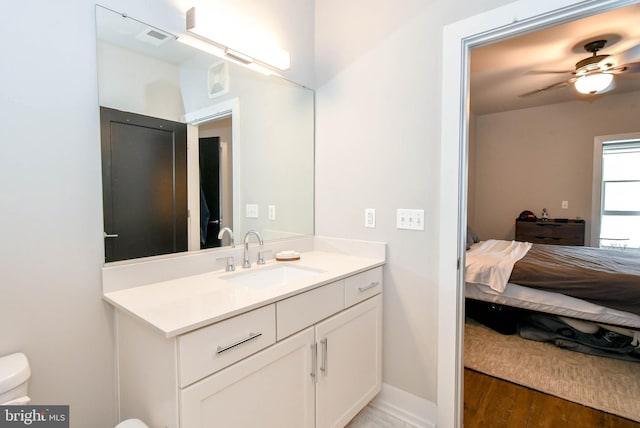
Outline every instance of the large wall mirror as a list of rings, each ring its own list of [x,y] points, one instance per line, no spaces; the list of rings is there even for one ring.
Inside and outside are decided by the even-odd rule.
[[[314,91],[277,76],[268,76],[180,43],[175,36],[161,29],[101,6],[96,6],[98,73],[104,182],[109,186],[117,182],[132,193],[126,198],[111,204],[110,190],[105,190],[105,219],[120,219],[114,223],[105,224],[105,246],[108,262],[185,251],[194,251],[229,245],[229,239],[217,240],[217,231],[223,227],[231,227],[238,243],[249,229],[258,230],[267,241],[313,234],[314,168]],[[163,222],[159,220],[163,213],[171,219],[175,234],[186,234],[186,239],[170,237],[168,246],[156,252],[125,252],[121,255],[110,256],[109,243],[129,241],[131,249],[151,240],[137,233],[143,228],[135,225],[135,213],[144,226]],[[149,133],[161,134],[170,150],[165,153],[139,153],[144,144],[136,144],[133,150],[120,150],[123,145],[145,140]],[[154,201],[144,203],[144,210],[135,208],[135,202],[144,196],[163,193],[173,205],[162,206]],[[181,193],[179,172],[176,163],[185,163],[186,159],[185,196]],[[180,128],[186,132],[186,155],[179,146]],[[174,193],[156,189],[161,181],[173,187]],[[185,216],[180,213],[186,199]]]

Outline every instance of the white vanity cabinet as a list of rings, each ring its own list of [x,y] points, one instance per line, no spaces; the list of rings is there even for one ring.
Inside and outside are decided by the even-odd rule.
[[[138,417],[154,428],[260,427],[265,428],[343,427],[380,391],[382,367],[382,267],[377,267],[278,301],[219,322],[172,338],[166,338],[134,318],[118,312],[118,355],[121,419]]]
[[[271,347],[180,391],[181,428],[231,427],[312,427],[314,423],[315,408],[314,384],[311,377],[313,357],[312,346],[315,338],[312,327]]]
[[[316,387],[316,428],[343,427],[381,390],[381,373],[382,309],[381,296],[377,295],[321,323],[316,326],[316,337],[318,349],[318,375]]]

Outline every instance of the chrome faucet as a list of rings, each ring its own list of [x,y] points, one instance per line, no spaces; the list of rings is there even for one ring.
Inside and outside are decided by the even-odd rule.
[[[249,252],[248,248],[249,238],[251,234],[255,235],[259,243],[259,247],[258,254],[257,264],[261,265],[265,264],[263,256],[263,247],[264,243],[260,233],[254,230],[250,230],[245,234],[244,241],[244,259],[242,267],[245,268],[250,268],[251,264],[249,258]]]
[[[218,239],[222,240],[225,234],[225,233],[229,235],[231,247],[235,248],[235,245],[233,231],[228,227],[224,227],[219,231],[218,238]]]
[[[229,235],[231,247],[235,249],[235,245],[233,231],[229,227],[225,227],[220,230],[218,235],[218,239],[223,239],[225,233]],[[235,271],[235,267],[234,260],[233,256],[227,256],[226,259],[226,272]]]

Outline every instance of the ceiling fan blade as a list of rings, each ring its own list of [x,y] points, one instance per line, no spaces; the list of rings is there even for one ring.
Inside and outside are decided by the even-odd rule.
[[[603,73],[616,74],[620,74],[635,73],[640,72],[640,62],[636,62],[632,63],[624,64],[623,65],[612,67],[607,68],[602,71]]]
[[[558,82],[543,88],[538,89],[522,94],[518,96],[522,98],[538,94],[549,91],[550,90],[567,86],[569,82],[565,81],[561,81],[563,82]]]
[[[623,65],[624,69],[623,73],[640,73],[640,61],[638,62],[628,63]]]
[[[552,70],[530,70],[525,73],[531,75],[546,74],[571,74],[575,73],[575,70],[566,70],[562,71]]]
[[[613,64],[613,66],[626,65],[640,61],[640,44],[633,47],[624,51],[618,53],[610,55],[602,61]]]

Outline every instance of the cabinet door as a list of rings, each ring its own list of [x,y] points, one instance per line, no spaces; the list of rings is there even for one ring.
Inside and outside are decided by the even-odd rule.
[[[316,338],[318,345],[318,379],[316,387],[316,428],[333,427],[343,427],[381,390],[382,359],[381,354],[382,332],[382,304],[381,295],[377,295],[317,325],[316,330]]]
[[[182,390],[180,394],[181,404],[181,428],[236,427],[256,428],[314,427],[314,383],[311,377],[314,339],[313,327],[306,330],[198,382]]]

